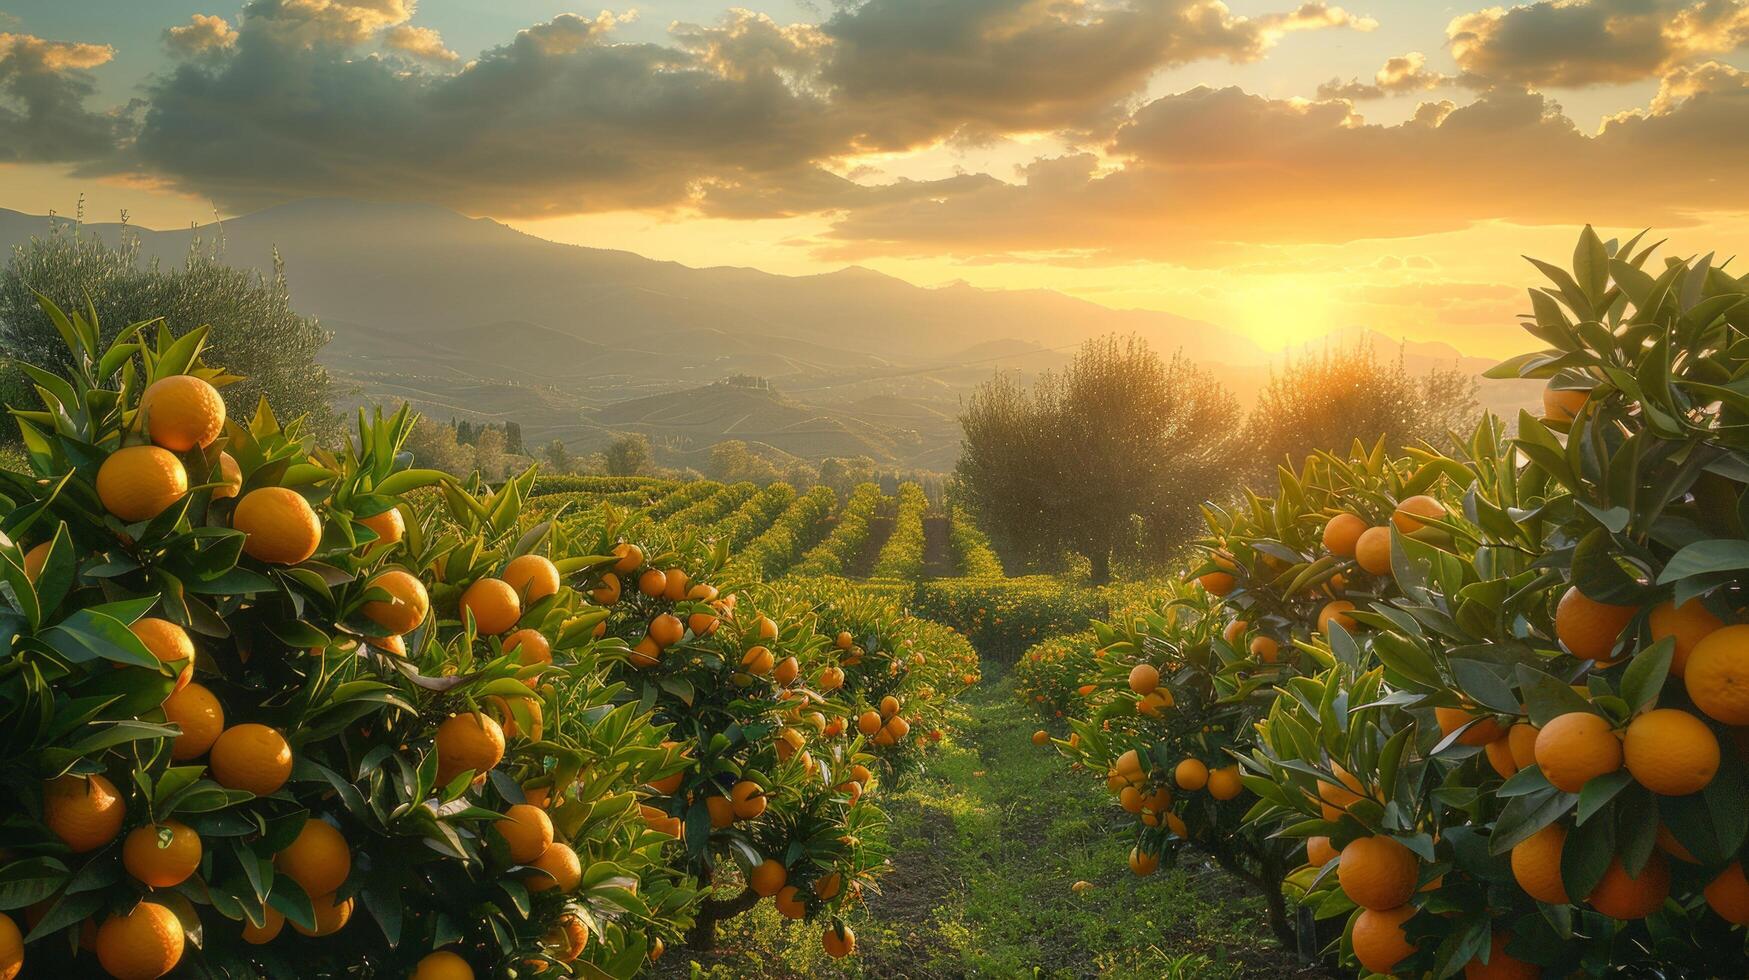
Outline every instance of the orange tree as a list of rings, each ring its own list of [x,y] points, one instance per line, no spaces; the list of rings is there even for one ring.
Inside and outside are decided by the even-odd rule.
[[[456,977],[501,970],[630,975],[653,943],[686,927],[695,891],[658,861],[661,839],[637,819],[632,789],[681,765],[647,712],[619,701],[603,674],[613,647],[590,636],[598,619],[545,556],[546,528],[523,529],[517,513],[531,476],[488,496],[404,465],[410,414],[360,416],[356,439],[339,453],[316,448],[297,422],[282,425],[263,402],[246,426],[229,417],[218,389],[232,379],[200,361],[205,337],[132,324],[106,343],[93,321],[44,305],[72,355],[65,376],[28,369],[44,408],[18,412],[32,474],[0,473],[0,645],[8,849],[0,870],[0,971],[39,971],[154,978],[175,969],[211,974],[405,973],[429,957]],[[543,785],[565,785],[564,796],[529,793]]]

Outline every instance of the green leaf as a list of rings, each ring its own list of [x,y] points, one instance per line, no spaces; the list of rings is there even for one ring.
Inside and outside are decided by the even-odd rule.
[[[1622,678],[1620,692],[1623,699],[1629,704],[1630,714],[1638,714],[1641,710],[1655,702],[1666,681],[1674,655],[1675,638],[1671,635],[1642,650],[1632,658]]]
[[[1663,585],[1693,576],[1749,569],[1749,541],[1733,538],[1698,541],[1683,548],[1672,557],[1658,577],[1657,584]]]

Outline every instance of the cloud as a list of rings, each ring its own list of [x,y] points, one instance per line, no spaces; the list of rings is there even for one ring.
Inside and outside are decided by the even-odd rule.
[[[1390,95],[1423,91],[1448,86],[1455,82],[1456,78],[1426,69],[1426,56],[1418,51],[1388,58],[1369,83],[1353,80],[1345,83],[1336,77],[1318,87],[1317,94],[1320,99],[1344,99],[1355,101],[1383,98]]]
[[[233,47],[239,34],[224,17],[196,13],[188,24],[167,28],[163,37],[166,48],[175,56],[181,58],[196,58],[221,52]]]
[[[1500,83],[1537,86],[1574,87],[1654,78],[1693,58],[1730,52],[1749,42],[1749,0],[1540,0],[1524,5],[1490,8],[1456,17],[1447,26],[1448,45],[1461,70]]]
[[[46,40],[33,35],[0,32],[0,162],[42,162],[85,161],[108,155],[113,150],[119,129],[119,117],[92,112],[85,106],[95,87],[87,72],[112,60],[115,51],[107,45]]]
[[[252,0],[244,9],[244,27],[271,37],[281,44],[304,47],[317,46],[343,47],[362,44],[382,32],[412,20],[417,0]]]
[[[384,44],[388,47],[418,58],[440,63],[459,61],[459,55],[446,47],[438,31],[430,28],[401,24],[389,29],[384,36]]]

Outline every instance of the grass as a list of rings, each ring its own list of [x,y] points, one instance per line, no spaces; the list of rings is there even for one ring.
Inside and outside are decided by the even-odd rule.
[[[885,801],[892,820],[893,868],[853,921],[859,954],[841,964],[829,960],[819,947],[820,926],[785,922],[768,903],[725,925],[718,949],[708,956],[675,948],[664,963],[664,975],[717,979],[846,977],[903,980],[973,976],[1055,978],[1197,978],[1201,980],[1295,975],[1304,968],[1269,939],[1259,902],[1191,852],[1149,879],[1138,879],[1127,870],[1123,816],[1084,773],[1072,773],[1056,753],[1029,744],[1037,716],[1015,700],[1006,674],[988,677],[965,702],[954,739],[934,758],[930,770]],[[1070,887],[1083,879],[1094,887],[1078,895]]]

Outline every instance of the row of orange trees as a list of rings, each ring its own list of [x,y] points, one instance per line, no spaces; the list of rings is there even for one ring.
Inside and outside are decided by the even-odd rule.
[[[0,975],[200,975],[633,976],[690,929],[696,940],[730,906],[770,897],[786,915],[818,921],[827,952],[847,956],[855,945],[843,914],[873,882],[885,854],[877,788],[898,775],[921,734],[912,729],[976,674],[967,649],[891,613],[839,619],[757,583],[715,583],[729,549],[681,535],[633,540],[605,509],[567,521],[524,517],[532,472],[495,489],[407,467],[408,413],[364,415],[347,447],[331,452],[260,404],[245,423],[230,414],[219,391],[232,379],[200,359],[205,337],[136,323],[107,343],[92,320],[46,306],[73,356],[66,376],[29,369],[44,407],[18,413],[32,473],[0,473],[0,775],[7,840],[0,862]]]
[[[1210,534],[1191,573],[1201,595],[1165,596],[1154,612],[1100,628],[1060,749],[1099,775],[1137,819],[1132,869],[1146,874],[1183,839],[1195,841],[1269,894],[1279,932],[1297,931],[1285,901],[1297,901],[1318,923],[1300,933],[1361,972],[1410,976],[1745,975],[1749,890],[1740,860],[1749,828],[1743,751],[1749,731],[1749,625],[1742,625],[1749,405],[1738,381],[1748,368],[1749,286],[1703,259],[1648,265],[1652,248],[1602,242],[1587,229],[1569,271],[1538,262],[1552,285],[1532,291],[1527,329],[1548,347],[1500,366],[1498,376],[1547,379],[1543,417],[1521,414],[1513,439],[1491,418],[1445,453],[1425,446],[1394,457],[1379,447],[1318,456],[1281,477],[1278,493],[1207,511]],[[1059,652],[1025,668],[1035,685],[1063,685],[1045,666],[1065,661]]]

